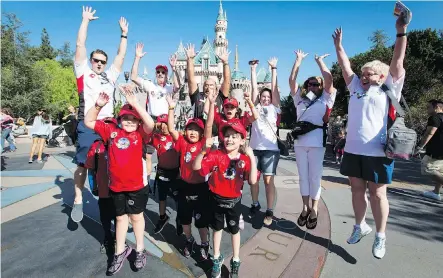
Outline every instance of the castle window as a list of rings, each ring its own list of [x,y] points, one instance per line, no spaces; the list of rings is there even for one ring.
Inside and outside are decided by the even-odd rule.
[[[206,59],[203,59],[203,69],[208,70],[209,66],[209,61],[206,57]]]

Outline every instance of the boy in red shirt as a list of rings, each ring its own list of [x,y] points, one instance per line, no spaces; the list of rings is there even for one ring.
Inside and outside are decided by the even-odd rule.
[[[206,150],[211,148],[212,144],[212,139],[207,139],[205,147],[203,149],[195,159],[193,166],[193,170],[199,170],[202,177],[211,174],[208,182],[211,193],[210,199],[212,215],[211,227],[213,228],[213,245],[214,249],[212,277],[220,277],[221,273],[221,268],[224,258],[220,251],[220,246],[225,217],[228,230],[231,235],[233,250],[233,257],[230,263],[231,269],[231,277],[238,277],[240,262],[239,254],[240,250],[240,238],[239,225],[241,210],[241,199],[244,180],[248,179],[250,184],[254,184],[257,180],[257,169],[254,155],[251,148],[248,146],[244,155],[240,150],[246,143],[246,131],[243,125],[238,122],[232,122],[223,127],[224,148],[206,154]]]
[[[179,199],[177,215],[182,226],[186,239],[183,253],[185,257],[190,257],[193,252],[193,248],[195,241],[191,231],[192,218],[195,218],[195,227],[198,228],[201,240],[200,251],[201,260],[207,260],[209,250],[208,229],[208,209],[209,189],[204,176],[201,176],[199,172],[192,169],[192,164],[195,158],[205,144],[205,137],[211,137],[212,130],[205,129],[202,119],[196,118],[190,118],[186,124],[184,136],[178,133],[174,127],[174,112],[176,101],[169,96],[166,97],[169,105],[168,124],[168,130],[175,142],[175,149],[179,152],[180,160],[180,175],[182,180],[179,186]]]
[[[108,269],[108,275],[112,275],[118,272],[133,249],[125,243],[130,217],[136,240],[136,257],[134,265],[138,271],[146,265],[146,252],[144,248],[144,235],[145,223],[143,213],[148,200],[149,188],[145,186],[143,179],[143,144],[148,134],[152,132],[155,123],[145,110],[137,102],[132,86],[121,87],[128,103],[123,106],[119,114],[119,120],[120,126],[111,125],[97,119],[99,112],[109,102],[109,96],[105,93],[100,93],[95,105],[87,113],[85,119],[85,125],[96,132],[108,145],[108,171],[110,180],[109,187],[116,211],[117,222],[116,227],[116,240],[117,244],[113,260]]]
[[[158,116],[155,130],[151,137],[150,144],[156,149],[158,158],[157,171],[155,183],[155,187],[158,188],[159,204],[159,211],[160,215],[154,231],[155,234],[160,233],[169,220],[169,216],[166,215],[166,201],[167,195],[173,198],[176,203],[176,207],[178,208],[178,194],[177,181],[179,173],[179,157],[178,153],[175,149],[175,143],[170,133],[169,133],[167,124],[168,120],[168,114],[163,114]],[[177,218],[177,223],[176,227],[178,236],[182,234],[183,230]]]

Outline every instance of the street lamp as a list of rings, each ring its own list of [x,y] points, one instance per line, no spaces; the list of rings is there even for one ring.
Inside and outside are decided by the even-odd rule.
[[[126,81],[126,84],[128,82],[129,78],[130,72],[126,71],[124,73],[124,77]]]

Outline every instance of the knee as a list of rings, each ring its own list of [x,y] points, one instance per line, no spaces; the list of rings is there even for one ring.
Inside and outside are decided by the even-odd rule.
[[[274,177],[272,176],[264,176],[264,183],[266,187],[273,186],[274,186]]]
[[[386,191],[380,188],[378,189],[371,189],[369,190],[370,198],[375,200],[377,201],[386,200],[387,198]]]
[[[139,222],[144,220],[144,218],[143,213],[138,213],[140,214],[131,214],[130,217],[131,221],[134,222]]]

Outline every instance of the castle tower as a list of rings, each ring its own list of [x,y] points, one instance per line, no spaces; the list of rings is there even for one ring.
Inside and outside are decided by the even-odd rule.
[[[239,107],[244,111],[249,110],[245,102],[244,97],[244,92],[246,91],[251,92],[251,86],[250,82],[246,77],[246,76],[239,68],[239,62],[238,47],[236,44],[235,57],[235,64],[234,69],[231,75],[231,97],[236,98],[239,103]]]
[[[214,48],[216,54],[219,55],[222,48],[226,50],[228,46],[228,40],[226,39],[227,25],[227,21],[226,10],[224,13],[221,0],[220,1],[219,12],[217,18],[215,27],[215,31]]]

